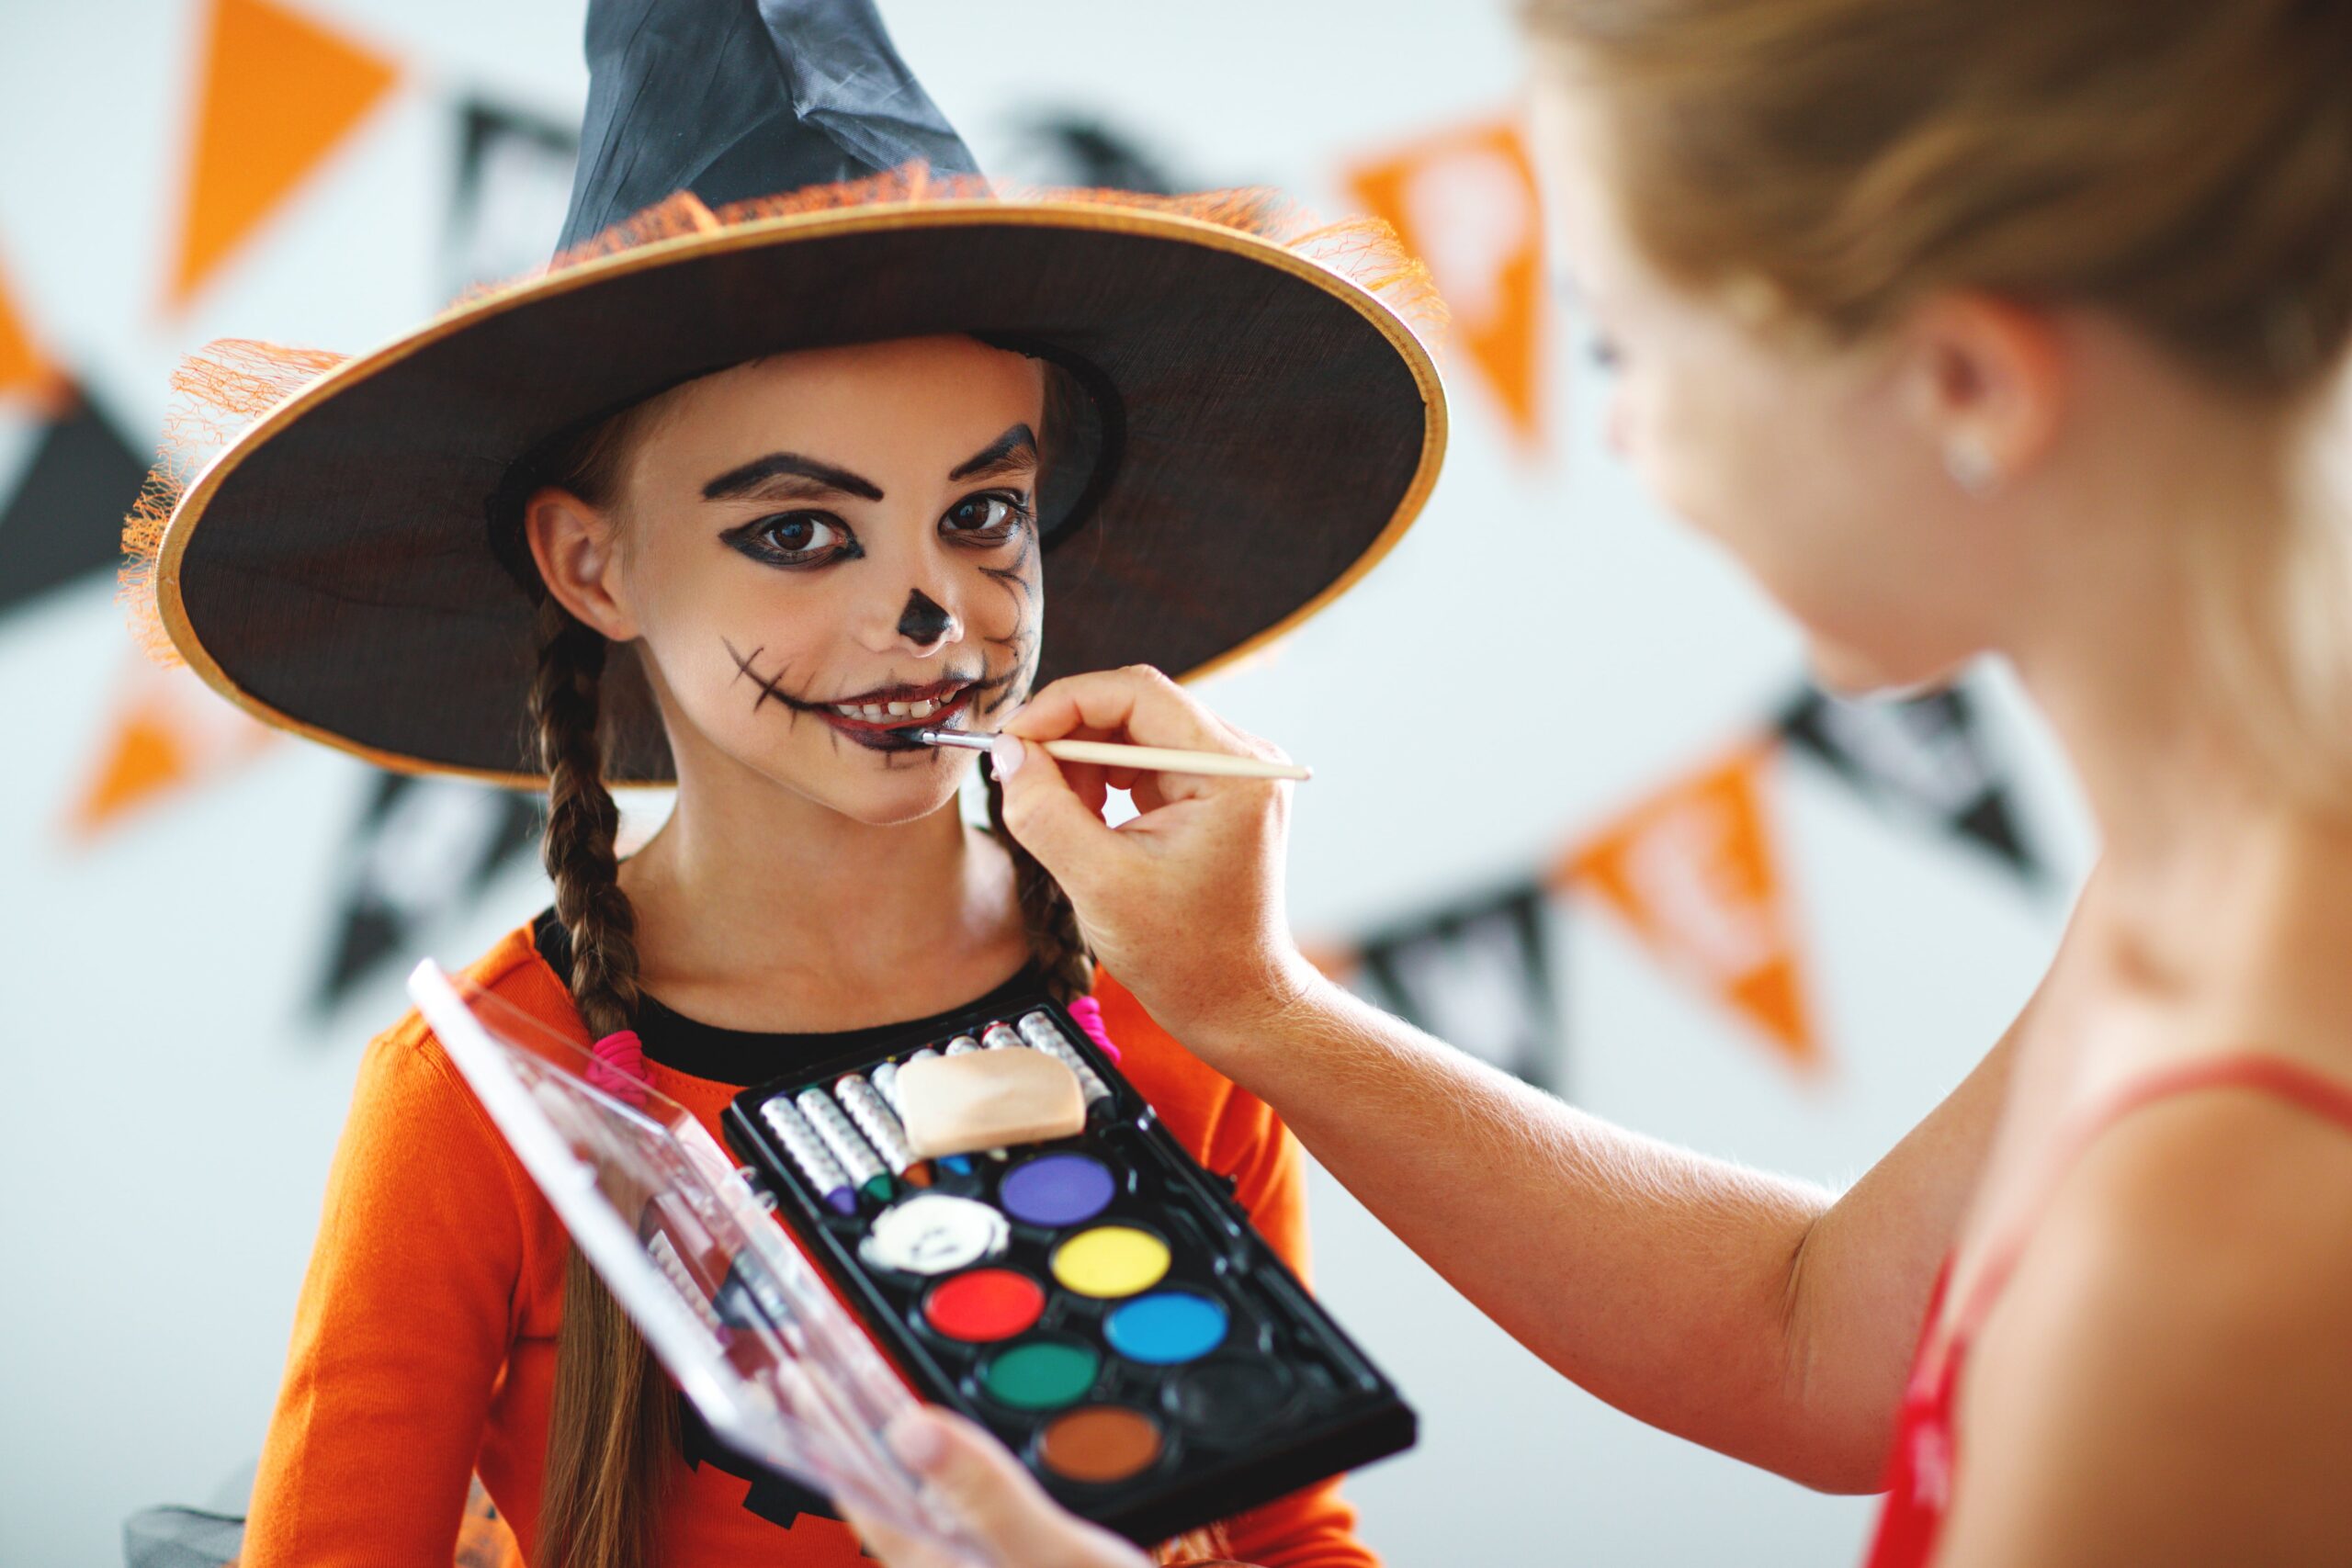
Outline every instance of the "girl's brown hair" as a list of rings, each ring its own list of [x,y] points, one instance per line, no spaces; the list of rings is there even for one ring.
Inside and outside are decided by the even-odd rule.
[[[2213,699],[2269,769],[2308,801],[2352,811],[2352,480],[2322,469],[2352,422],[2335,400],[2352,336],[2352,4],[2318,0],[1521,0],[1523,19],[1552,66],[1599,115],[1610,187],[1634,242],[1660,270],[1755,320],[1839,344],[1863,340],[1926,297],[1954,288],[2095,310],[2131,327],[2232,402],[2286,433],[2292,501],[2284,529],[2221,517],[2181,538]]]
[[[639,1334],[576,1248],[568,1258],[536,1557],[551,1568],[654,1568],[663,1492],[680,1442],[675,1394]],[[605,784],[598,697],[609,644],[543,591],[537,614],[538,665],[531,704],[540,761],[550,783],[543,859],[554,886],[554,911],[570,937],[570,989],[592,1039],[631,1027],[639,998],[634,915],[617,879],[616,807]],[[1001,791],[991,776],[987,789],[990,823],[1013,862],[1019,904],[1033,952],[1055,996],[1065,1001],[1092,990],[1095,963],[1069,899],[1048,872],[1004,830]],[[532,482],[553,484],[596,506],[609,505],[618,490],[622,461],[660,406],[657,399],[614,416],[531,459]],[[1197,1561],[1223,1556],[1224,1532],[1212,1526],[1169,1544],[1166,1561]],[[1049,389],[1048,417],[1065,401]],[[1048,458],[1055,447],[1051,432],[1040,432]]]

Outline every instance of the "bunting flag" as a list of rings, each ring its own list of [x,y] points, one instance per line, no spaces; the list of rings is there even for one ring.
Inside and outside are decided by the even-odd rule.
[[[465,908],[496,874],[535,848],[539,829],[538,797],[463,781],[384,773],[377,776],[371,796],[347,852],[348,867],[334,951],[316,999],[321,1012],[331,1010],[350,988],[388,957],[412,958],[425,931]]]
[[[1555,866],[1553,886],[1589,886],[1667,964],[1690,975],[1750,1023],[1795,1066],[1812,1068],[1823,1055],[1809,1010],[1792,912],[1764,818],[1762,774],[1770,749],[1750,746],[1652,796]]]
[[[2046,886],[2048,870],[2022,836],[2009,790],[1986,742],[1971,698],[1958,686],[1905,700],[1839,698],[1807,684],[1779,718],[1779,730],[1793,746],[1820,761],[1865,796],[1926,817],[1939,828],[1990,852],[2028,886]]]
[[[181,235],[166,297],[171,309],[182,309],[369,114],[398,80],[396,65],[372,51],[269,0],[210,0],[191,156],[186,181]]]
[[[29,453],[0,506],[0,615],[66,583],[109,570],[119,560],[121,521],[139,493],[148,467],[113,423],[88,398],[61,380],[56,385],[54,416],[34,435]]]
[[[1532,162],[1515,120],[1501,120],[1446,131],[1352,173],[1349,183],[1358,200],[1394,226],[1408,249],[1426,262],[1452,312],[1451,337],[1459,342],[1495,395],[1524,449],[1544,446],[1547,410],[1543,374],[1547,321],[1542,264],[1542,222]]]
[[[45,412],[55,394],[62,378],[38,345],[16,303],[6,274],[0,274],[0,400],[27,402]],[[0,587],[6,586],[6,577],[0,577]]]
[[[128,656],[121,694],[94,768],[68,812],[66,827],[85,841],[115,828],[122,818],[165,797],[232,771],[266,747],[277,734],[216,695],[186,668],[160,669],[134,651]]]
[[[1539,1087],[1556,1091],[1565,1087],[1545,888],[1531,883],[1438,911],[1365,942],[1358,956],[1363,976],[1389,1010],[1437,1037]]]
[[[577,132],[566,126],[477,98],[460,107],[459,162],[453,188],[444,249],[448,273],[445,293],[453,299],[473,287],[515,278],[544,264],[556,248],[567,210],[578,150]]]
[[[1001,176],[1020,185],[1042,187],[1107,188],[1170,195],[1185,187],[1165,163],[1144,146],[1139,137],[1091,113],[1056,110],[1025,120],[997,168]]]

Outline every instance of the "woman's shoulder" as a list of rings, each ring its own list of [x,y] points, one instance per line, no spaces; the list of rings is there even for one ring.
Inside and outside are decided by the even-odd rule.
[[[2167,1084],[2134,1082],[2120,1112],[2111,1104],[2051,1190],[1969,1351],[1961,1495],[1976,1543],[2056,1540],[2061,1529],[2165,1549],[2118,1554],[2134,1562],[2299,1561],[2259,1548],[2220,1554],[2214,1536],[2260,1521],[2293,1533],[2341,1529],[2340,1480],[2352,1440],[2352,1121],[2313,1106],[2295,1086],[2325,1083],[2300,1064],[2250,1070],[2244,1064],[2279,1057],[2194,1058]]]

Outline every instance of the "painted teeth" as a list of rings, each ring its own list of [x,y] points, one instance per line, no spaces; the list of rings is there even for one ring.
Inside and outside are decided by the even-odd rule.
[[[925,718],[949,705],[946,700],[897,701],[881,704],[833,704],[833,710],[842,716],[874,722],[900,717]]]

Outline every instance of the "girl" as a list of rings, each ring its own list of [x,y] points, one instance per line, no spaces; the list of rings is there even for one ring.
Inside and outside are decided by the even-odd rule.
[[[1843,1196],[1701,1159],[1577,1116],[1351,1003],[1304,968],[1280,919],[1280,800],[1249,785],[1161,780],[1160,809],[1109,834],[1034,746],[1011,757],[1007,819],[1072,891],[1091,936],[1159,1019],[1285,1117],[1321,1160],[1434,1267],[1562,1372],[1642,1418],[1817,1487],[1890,1491],[1871,1559],[1880,1568],[2250,1563],[2319,1568],[2352,1559],[2352,534],[2343,461],[2352,297],[2352,6],[2296,0],[1529,0],[1542,65],[1537,124],[1565,257],[1617,369],[1611,433],[1658,495],[1736,555],[1806,627],[1819,668],[1849,689],[1912,687],[1992,652],[2010,661],[2069,752],[2105,842],[2048,977],[1978,1070]],[[1071,1529],[966,1427],[923,1416],[899,1437],[1023,1564],[1125,1562],[1102,1538]],[[1104,673],[1049,687],[1011,728],[1034,741],[1082,727],[1164,745],[1237,744],[1191,701],[1137,676]],[[1495,1211],[1476,1225],[1433,1196],[1474,1170]]]
[[[133,581],[169,643],[230,697],[271,721],[390,764],[545,784],[553,911],[493,948],[469,976],[695,1111],[711,1128],[735,1090],[881,1028],[1043,987],[1102,1015],[1136,1086],[1294,1264],[1304,1264],[1299,1158],[1272,1115],[1192,1059],[1104,979],[1057,886],[1005,838],[967,829],[956,806],[969,755],[910,742],[914,725],[991,728],[1020,705],[1045,658],[1213,663],[1295,623],[1370,563],[1418,509],[1442,443],[1435,381],[1413,334],[1364,288],[1260,233],[1281,220],[1263,197],[990,199],[985,186],[905,173],[793,191],[789,182],[924,157],[969,165],[863,5],[617,0],[591,6],[592,107],[565,254],[545,276],[466,303],[379,353],[351,362],[228,344],[182,378],[215,408],[263,415],[180,495],[162,486],[133,540],[153,560]],[[693,1420],[413,1015],[369,1046],[335,1166],[240,1561],[258,1564],[447,1561],[475,1471],[527,1559],[577,1568],[857,1562],[858,1544],[823,1500],[725,1454]],[[1329,1483],[1177,1542],[1167,1555],[1342,1568],[1372,1562]],[[650,844],[621,864],[608,780],[675,783],[676,807]],[[1254,555],[1247,586],[1194,586],[1244,549]],[[1384,267],[1380,245],[1340,235],[1359,261]]]

